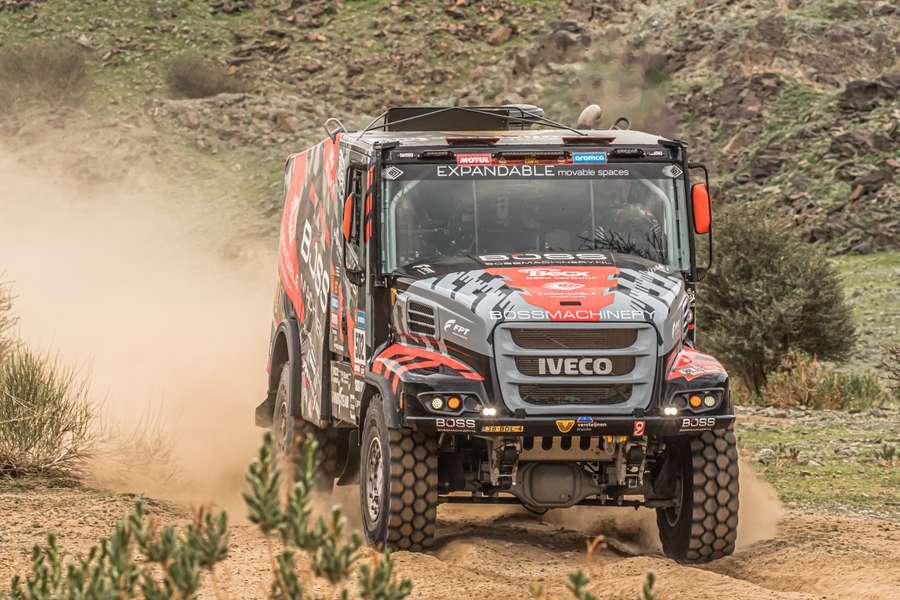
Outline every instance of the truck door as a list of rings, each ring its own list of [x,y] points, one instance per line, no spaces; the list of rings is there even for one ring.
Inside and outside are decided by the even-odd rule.
[[[331,346],[333,357],[331,373],[332,381],[332,414],[341,420],[355,422],[359,400],[362,395],[366,364],[366,351],[368,326],[366,308],[366,292],[367,238],[365,230],[366,202],[369,190],[370,171],[367,166],[350,166],[347,171],[343,221],[341,233],[345,240],[339,252],[336,285],[332,292],[331,305]]]

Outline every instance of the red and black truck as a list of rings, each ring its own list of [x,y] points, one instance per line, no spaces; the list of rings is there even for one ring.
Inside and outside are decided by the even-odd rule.
[[[516,503],[536,512],[577,505],[655,507],[664,553],[683,562],[704,562],[734,551],[738,514],[738,463],[727,375],[720,362],[696,349],[695,288],[712,261],[711,215],[706,168],[689,162],[685,142],[623,128],[578,130],[548,119],[539,107],[517,105],[497,107],[404,107],[389,109],[361,131],[347,132],[337,119],[326,121],[327,139],[287,159],[266,398],[256,409],[256,424],[271,428],[283,453],[295,452],[297,438],[315,436],[322,451],[320,478],[326,487],[359,483],[364,529],[371,544],[418,551],[432,545],[439,503]]]

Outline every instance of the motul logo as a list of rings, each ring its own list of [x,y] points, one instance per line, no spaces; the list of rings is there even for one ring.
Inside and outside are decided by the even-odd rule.
[[[492,155],[487,153],[483,154],[460,154],[456,155],[456,161],[457,165],[490,165],[492,162]]]
[[[538,359],[538,371],[540,375],[559,375],[574,376],[607,375],[611,373],[613,368],[612,361],[608,358],[601,357],[595,358],[554,358],[550,357],[546,358],[543,357]]]

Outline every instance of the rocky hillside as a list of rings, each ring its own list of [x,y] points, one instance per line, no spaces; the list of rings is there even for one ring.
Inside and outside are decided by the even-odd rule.
[[[350,126],[360,126],[390,104],[448,102],[471,105],[523,101],[543,105],[550,115],[571,122],[585,104],[596,101],[606,108],[605,126],[621,115],[629,118],[632,126],[688,139],[696,159],[711,165],[721,200],[760,203],[761,209],[791,214],[802,236],[834,253],[863,253],[900,247],[900,102],[900,11],[894,3],[833,0],[703,0],[572,2],[489,0],[446,0],[439,2],[344,0],[169,0],[86,3],[75,0],[1,0],[0,5],[0,45],[13,47],[37,38],[75,41],[94,67],[96,84],[89,110],[129,121],[139,115],[151,118],[157,130],[184,145],[183,152],[216,157],[225,166],[239,162],[246,173],[275,173],[283,155],[321,137],[324,118],[337,116]],[[184,51],[199,52],[247,84],[247,92],[200,99],[174,99],[165,84],[166,61]],[[265,213],[274,213],[279,200],[269,185],[257,187]]]

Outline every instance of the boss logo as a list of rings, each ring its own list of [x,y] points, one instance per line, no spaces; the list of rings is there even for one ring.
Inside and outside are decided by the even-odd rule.
[[[681,429],[699,429],[714,428],[716,421],[715,417],[694,417],[692,418],[683,418],[682,420]]]
[[[438,418],[436,421],[436,427],[440,429],[451,429],[474,430],[476,426],[476,423],[474,419],[457,418]]]
[[[562,358],[543,357],[538,359],[538,371],[540,375],[562,375],[573,376],[582,375],[586,376],[595,375],[607,375],[611,373],[613,368],[612,361],[608,358],[603,357],[589,358]]]

